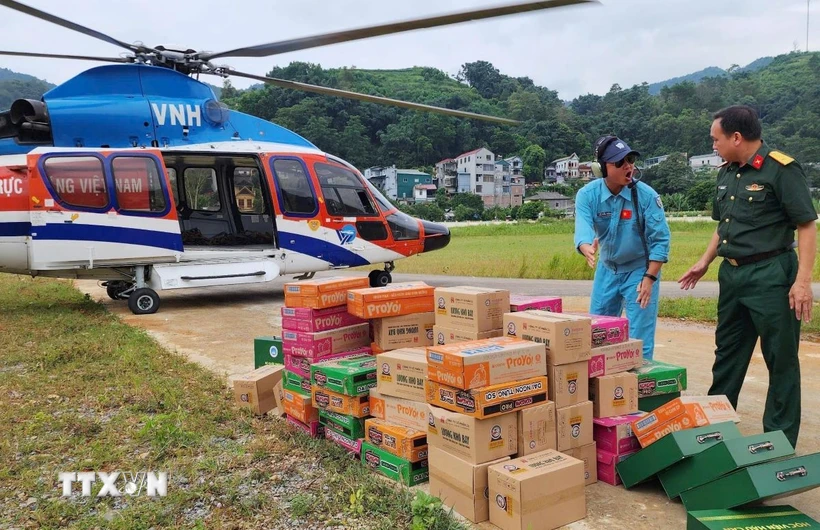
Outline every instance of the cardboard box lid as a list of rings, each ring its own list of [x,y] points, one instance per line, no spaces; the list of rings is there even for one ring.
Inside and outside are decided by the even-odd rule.
[[[463,285],[465,286],[437,287],[436,290],[436,294],[478,294],[509,293],[509,290],[474,286]]]
[[[490,471],[517,482],[524,482],[535,477],[539,477],[548,473],[556,473],[566,469],[571,469],[580,465],[583,470],[583,461],[552,449],[511,460],[507,463],[491,465]],[[549,490],[562,490],[574,486],[573,474],[569,473],[565,480],[556,480],[551,483],[556,487],[548,487]],[[584,481],[583,471],[577,476],[577,482],[582,485]],[[549,493],[545,489],[541,493]]]
[[[658,473],[686,457],[696,454],[721,441],[741,437],[736,425],[732,422],[725,422],[681,431],[669,434],[658,441],[636,453],[628,459],[621,462],[617,465],[617,470],[626,488],[629,488],[654,476]]]
[[[422,281],[408,281],[388,284],[387,286],[356,289],[352,289],[348,290],[348,300],[364,302],[372,302],[429,296],[433,296],[434,288]]]
[[[616,416],[605,418],[594,418],[592,423],[607,428],[611,428],[632,422],[646,415],[642,412],[638,412],[625,415]]]
[[[353,357],[324,361],[311,364],[311,371],[331,371],[342,374],[353,375],[373,372],[376,367],[376,357],[369,355],[362,355]]]
[[[687,510],[728,509],[756,501],[787,494],[794,494],[820,486],[820,452],[807,455],[754,465],[723,476],[711,482],[681,493],[681,498]]]
[[[401,348],[393,350],[387,351],[378,355],[377,359],[381,361],[388,359],[393,359],[413,362],[426,363],[427,361],[427,352],[426,348]]]
[[[369,279],[366,277],[358,277],[354,278],[343,276],[336,276],[295,282],[288,282],[284,284],[285,292],[307,295],[315,293],[344,290],[360,287],[364,285],[369,285]]]
[[[539,351],[545,349],[544,345],[512,337],[506,337],[502,336],[448,344],[442,345],[436,345],[427,347],[428,359],[431,359],[433,353],[438,353],[468,357],[479,354],[498,351],[537,348]]]
[[[284,365],[278,364],[273,364],[269,365],[265,365],[253,371],[238,377],[233,382],[258,382],[275,375],[280,378],[283,377],[281,373],[284,369]]]
[[[670,500],[682,492],[704,484],[743,467],[793,455],[795,451],[781,430],[767,433],[731,439],[720,442],[699,453],[687,458],[659,473],[659,479]]]
[[[820,522],[811,518],[789,505],[780,505],[776,506],[758,506],[741,509],[703,510],[690,511],[687,515],[687,530],[726,530],[739,527],[742,520],[742,527],[759,528],[820,528]]]

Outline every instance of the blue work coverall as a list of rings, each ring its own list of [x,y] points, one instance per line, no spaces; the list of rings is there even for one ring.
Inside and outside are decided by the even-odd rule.
[[[651,360],[653,356],[658,309],[660,274],[653,286],[650,303],[643,310],[637,300],[637,289],[646,271],[646,257],[632,201],[632,190],[626,186],[618,195],[613,195],[606,185],[605,179],[601,178],[591,182],[578,191],[576,199],[575,237],[574,241],[576,250],[583,244],[592,244],[596,237],[599,241],[599,257],[594,279],[589,313],[601,315],[620,316],[625,306],[630,338],[643,340],[643,357]],[[645,235],[650,261],[668,262],[670,246],[670,232],[659,195],[648,185],[639,182],[637,186],[640,217],[645,225]]]

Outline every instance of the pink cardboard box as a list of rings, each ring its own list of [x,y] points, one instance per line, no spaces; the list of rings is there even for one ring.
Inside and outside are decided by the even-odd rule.
[[[326,429],[324,434],[326,439],[330,440],[356,455],[360,455],[362,440],[361,438],[353,440],[331,429]]]
[[[306,424],[287,414],[287,422],[314,438],[322,438],[325,434],[325,427],[318,421],[313,421],[309,424]]]
[[[532,309],[561,313],[562,311],[562,298],[533,295],[526,295],[510,294],[510,307],[512,312],[517,312]]]
[[[591,318],[592,322],[591,328],[592,334],[592,348],[595,348],[611,344],[617,344],[629,340],[628,325],[628,321],[626,318],[600,315],[595,315],[587,313],[573,313]]]
[[[636,368],[640,368],[643,364],[643,341],[636,339],[621,342],[621,343],[608,345],[591,349],[591,356],[589,360],[589,376],[590,378],[613,374],[628,371]]]
[[[353,325],[364,323],[364,320],[348,313],[345,305],[324,309],[319,309],[284,307],[281,308],[282,321],[282,329],[308,333],[312,333],[330,330]]]
[[[309,333],[290,330],[283,330],[282,337],[283,353],[309,358],[313,361],[322,360],[334,354],[370,345],[370,326],[367,322],[359,324],[319,332]]]
[[[593,438],[597,445],[598,451],[602,450],[617,455],[632,452],[641,448],[637,437],[633,434],[630,423],[646,415],[642,412],[606,418],[593,418]]]
[[[369,355],[373,353],[369,346],[353,350],[330,355],[321,359],[314,360],[308,357],[303,357],[296,355],[285,353],[285,369],[295,373],[304,378],[310,380],[310,366],[315,362],[338,359],[352,357],[365,354]]]
[[[616,455],[604,450],[597,449],[597,463],[598,480],[616,486],[622,483],[621,479],[616,470],[616,465],[635,453],[636,451],[619,455]]]

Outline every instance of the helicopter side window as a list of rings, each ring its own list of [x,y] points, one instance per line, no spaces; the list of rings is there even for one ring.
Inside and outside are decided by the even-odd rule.
[[[168,175],[169,179],[170,187],[173,195],[174,203],[175,207],[179,208],[179,193],[177,177],[177,173],[176,168],[166,167],[166,171]]]
[[[375,206],[367,193],[363,182],[352,172],[344,168],[324,163],[315,163],[314,169],[318,177],[329,215],[340,216],[373,216],[378,215]]]
[[[259,215],[265,213],[265,206],[259,170],[257,168],[241,167],[236,167],[234,170],[234,193],[237,207],[240,213],[245,214],[254,214]]]
[[[417,220],[402,212],[399,211],[387,216],[386,220],[395,240],[414,240],[420,238],[419,224]]]
[[[109,201],[105,175],[102,160],[92,156],[51,156],[45,160],[43,166],[46,176],[57,199],[69,206],[84,208],[101,209],[108,206]]]
[[[132,157],[118,156],[113,159],[111,164],[117,200],[120,210],[145,213],[161,213],[166,211],[167,205],[165,195],[161,185],[159,166],[153,158],[145,157]]]
[[[300,161],[292,159],[275,159],[273,163],[274,175],[279,188],[282,200],[281,205],[284,214],[297,215],[314,215],[317,210],[316,200],[304,167]]]
[[[192,210],[207,211],[221,211],[221,202],[219,197],[216,171],[212,168],[186,168],[184,172],[184,187],[187,204]]]

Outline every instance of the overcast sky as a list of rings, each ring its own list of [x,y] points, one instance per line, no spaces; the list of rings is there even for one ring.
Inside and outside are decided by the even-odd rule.
[[[531,77],[537,84],[556,90],[564,100],[586,93],[604,94],[614,82],[626,88],[641,82],[655,82],[713,66],[744,65],[759,57],[806,49],[807,0],[604,0],[599,4],[576,6],[369,39],[258,59],[220,59],[238,70],[261,74],[295,60],[318,63],[325,67],[394,68],[432,66],[454,75],[465,61],[488,60],[506,75]],[[128,42],[141,41],[148,45],[179,44],[199,50],[215,51],[406,19],[503,4],[514,0],[418,0],[408,1],[386,0],[219,0],[21,0],[22,2]],[[120,48],[25,15],[0,6],[0,50],[118,56]],[[98,63],[0,57],[0,66],[39,77],[57,84]],[[820,1],[811,2],[809,50],[820,49]],[[246,88],[250,83],[236,78],[233,85]],[[213,84],[222,84],[218,78],[209,78]]]

